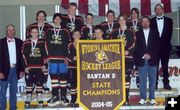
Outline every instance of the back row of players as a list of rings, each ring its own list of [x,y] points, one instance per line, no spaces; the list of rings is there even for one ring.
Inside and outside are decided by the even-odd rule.
[[[139,19],[139,11],[136,7],[131,10],[131,19],[126,19],[126,16],[119,15],[117,21],[115,21],[115,13],[113,10],[109,10],[106,15],[107,19],[108,20],[96,26],[93,25],[93,14],[89,13],[85,16],[86,20],[86,25],[84,25],[83,17],[75,15],[77,8],[76,3],[70,3],[67,13],[62,15],[59,13],[55,13],[53,17],[53,25],[46,23],[46,15],[45,11],[38,11],[36,17],[37,22],[32,24],[27,27],[26,34],[26,40],[23,45],[22,51],[23,55],[23,60],[25,68],[26,76],[25,74],[26,86],[26,92],[27,96],[26,101],[26,106],[29,106],[32,98],[32,94],[34,87],[36,87],[37,99],[39,104],[43,105],[42,97],[42,93],[43,89],[48,90],[46,86],[47,78],[49,72],[51,78],[52,94],[52,98],[48,100],[48,106],[55,106],[61,103],[65,105],[69,104],[69,101],[66,96],[67,87],[67,83],[70,83],[70,88],[71,98],[70,105],[74,106],[77,97],[76,86],[77,88],[76,57],[76,44],[79,39],[89,40],[102,39],[114,39],[125,38],[127,42],[125,47],[126,53],[126,91],[127,97],[126,99],[128,103],[129,85],[130,77],[131,71],[130,71],[133,67],[132,58],[132,54],[134,50],[135,39],[135,31],[139,30],[141,27]],[[60,88],[60,93],[58,92]]]

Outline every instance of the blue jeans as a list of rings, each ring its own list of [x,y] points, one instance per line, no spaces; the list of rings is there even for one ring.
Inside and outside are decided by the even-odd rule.
[[[149,79],[149,99],[155,99],[154,92],[155,94],[155,88],[156,80],[157,74],[156,76],[157,72],[157,66],[150,66],[147,61],[146,61],[144,66],[138,66],[139,75],[140,85],[139,84],[140,90],[140,97],[141,99],[145,99],[146,101],[147,97],[146,93],[147,91],[147,76]]]
[[[10,68],[9,75],[7,81],[0,81],[0,110],[5,110],[6,108],[7,101],[6,96],[8,85],[9,84],[10,84],[9,88],[10,100],[9,98],[10,106],[10,110],[16,110],[17,96],[16,97],[17,90],[17,86],[18,80],[16,70],[16,68]]]

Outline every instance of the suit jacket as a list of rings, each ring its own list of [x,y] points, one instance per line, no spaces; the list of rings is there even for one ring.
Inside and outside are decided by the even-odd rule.
[[[165,17],[164,18],[164,25],[163,29],[162,34],[160,37],[160,45],[158,46],[162,47],[160,49],[161,51],[170,52],[171,48],[171,42],[173,27],[173,23],[171,18]],[[158,31],[157,20],[156,22],[156,17],[155,17],[151,19],[151,24],[150,22],[151,25],[150,26],[151,28],[156,30],[157,31]]]
[[[1,71],[4,75],[6,77],[2,80],[6,81],[8,77],[10,68],[10,62],[8,48],[7,39],[6,37],[1,39],[0,40],[0,73]],[[16,52],[16,68],[18,80],[20,77],[19,78],[20,74],[20,71],[23,71],[22,62],[22,56],[21,52],[22,44],[22,40],[21,40],[17,38],[15,38]]]
[[[158,32],[152,29],[150,29],[149,34],[148,40],[148,44],[146,46],[145,37],[143,30],[137,31],[136,34],[136,42],[135,46],[134,59],[136,65],[139,66],[143,66],[145,64],[145,60],[142,58],[146,52],[147,53],[150,54],[151,58],[148,60],[148,64],[151,66],[157,66],[159,62],[159,54],[158,56],[159,48],[158,44],[159,42],[159,36]]]

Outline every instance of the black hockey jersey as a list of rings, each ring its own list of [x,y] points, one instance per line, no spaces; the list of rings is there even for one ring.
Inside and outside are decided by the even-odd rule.
[[[62,16],[62,20],[61,25],[62,27],[68,29],[66,30],[70,30],[69,31],[72,36],[72,33],[74,30],[78,30],[81,31],[81,29],[84,24],[84,22],[83,17],[79,16],[75,16],[75,20],[74,23],[71,23],[71,21],[68,15],[67,14],[63,14]],[[72,42],[73,38],[71,37],[70,41],[71,40]]]
[[[69,61],[68,66],[68,68],[77,68],[77,60],[74,60],[74,57],[76,57],[76,49],[72,41],[70,44],[69,42],[68,49],[68,57],[66,58],[70,59],[67,61]]]
[[[48,54],[48,58],[49,58],[51,62],[60,62],[64,61],[68,54],[68,47],[70,35],[69,31],[66,29],[60,29],[59,33],[60,34],[56,36],[54,33],[54,29],[50,29],[46,32],[46,36],[45,41],[47,46]]]
[[[48,29],[52,28],[52,25],[48,24],[49,23],[44,23],[44,26],[43,27],[39,27],[41,28],[39,29],[43,31],[40,33],[39,31],[39,39],[44,39],[45,37],[45,33],[46,33]],[[32,24],[31,23],[28,27],[27,25],[26,32],[26,39],[29,39],[30,37],[30,33],[31,29],[30,31],[31,27],[37,27],[38,30],[38,23],[37,22]],[[42,29],[42,28],[43,28],[44,29]]]
[[[23,64],[26,69],[26,67],[35,68],[41,68],[44,64],[45,66],[45,60],[47,57],[47,51],[45,46],[45,42],[40,40],[38,40],[36,44],[33,44],[32,40],[31,42],[31,39],[24,41],[22,48],[23,62]]]
[[[130,29],[136,32],[139,30],[143,29],[142,28],[140,20],[138,22],[134,22],[130,19],[129,18],[126,22],[126,24],[128,28],[129,29]]]
[[[104,21],[106,22],[103,22],[100,24],[104,32],[103,37],[103,39],[110,39],[110,35],[113,30],[119,28],[119,24],[116,22],[112,22],[114,23],[113,26],[113,28],[111,23],[110,25],[109,23],[109,27],[108,24],[108,22]],[[113,29],[111,31],[110,28],[111,28]]]
[[[122,38],[125,39],[125,51],[128,51],[129,53],[130,54],[124,57],[127,59],[132,59],[131,56],[132,58],[135,49],[135,45],[136,39],[134,31],[133,31],[129,29],[126,29],[123,33],[123,31],[119,29],[114,29],[116,30],[112,31],[111,35],[110,35],[112,39],[118,39]],[[124,33],[123,35],[121,34]]]
[[[94,26],[92,26],[92,34],[90,31],[89,27],[86,25],[84,25],[81,29],[81,36],[82,34],[81,39],[86,40],[94,40],[95,39],[94,30]]]

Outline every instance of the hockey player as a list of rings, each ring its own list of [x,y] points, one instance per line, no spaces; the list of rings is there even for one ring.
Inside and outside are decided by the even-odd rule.
[[[34,26],[38,28],[38,38],[42,39],[46,36],[44,36],[46,31],[50,28],[52,28],[52,26],[50,24],[46,23],[46,16],[47,16],[45,11],[41,10],[37,12],[36,17],[36,21],[38,22],[33,23],[28,26],[27,25],[26,32],[26,37],[27,39],[30,38],[30,31],[31,27],[35,27]]]
[[[141,29],[142,29],[142,28],[139,17],[139,10],[136,8],[132,8],[130,14],[132,15],[130,17],[132,18],[128,19],[126,23],[128,28],[129,28],[136,32]]]
[[[94,29],[95,31],[95,39],[98,40],[103,40],[104,39],[103,36],[103,30],[101,26],[102,25],[97,25],[97,27],[96,25]]]
[[[106,39],[110,39],[110,35],[113,30],[118,28],[119,26],[117,22],[115,22],[115,12],[113,10],[109,10],[106,15],[107,19],[108,20],[103,22],[99,25],[101,25],[104,32],[103,38]]]
[[[46,69],[45,64],[45,60],[47,57],[46,49],[45,46],[44,41],[39,40],[38,37],[38,31],[37,27],[31,27],[30,35],[31,35],[30,39],[26,40],[23,44],[22,50],[24,66],[25,68],[25,72],[26,90],[26,97],[25,106],[28,107],[30,106],[31,98],[32,98],[33,86],[35,85],[37,97],[38,104],[42,106],[43,103],[42,98],[42,93],[43,87],[42,89],[43,82],[43,78],[42,80],[43,74],[43,73]]]
[[[55,13],[53,17],[53,21],[54,25],[53,28],[48,30],[46,34],[46,38],[45,39],[48,51],[49,69],[49,73],[51,78],[52,92],[52,98],[51,98],[46,102],[48,102],[48,106],[55,106],[61,103],[64,105],[68,105],[69,101],[66,96],[67,86],[67,80],[68,76],[67,71],[67,62],[66,58],[68,54],[68,47],[70,35],[69,31],[66,29],[62,29],[61,25],[60,24],[62,20],[62,17],[60,13]],[[60,101],[59,92],[59,88],[61,92],[61,99]]]
[[[121,39],[121,38],[125,40],[125,72],[126,76],[125,74],[126,80],[126,103],[128,106],[129,102],[129,95],[130,81],[131,77],[130,77],[133,66],[134,65],[133,60],[133,53],[135,49],[134,50],[135,45],[135,41],[136,39],[134,31],[131,30],[127,28],[126,24],[126,20],[124,16],[120,15],[118,18],[119,24],[120,25],[119,29],[116,29],[112,32],[111,37],[113,39]]]
[[[73,2],[69,4],[69,8],[68,9],[67,14],[62,15],[62,21],[61,23],[62,27],[68,29],[71,34],[72,35],[72,33],[75,29],[81,31],[82,26],[84,25],[84,21],[82,16],[78,16],[76,15],[77,5],[77,4]],[[73,41],[73,39],[71,35],[71,39],[69,40]]]
[[[130,12],[130,19],[128,19],[126,23],[128,28],[132,29],[134,32],[138,32],[137,31],[142,29],[141,22],[141,20],[139,18],[139,9],[137,8],[132,8]],[[133,74],[136,75],[136,82],[138,88],[139,86],[139,75],[137,70],[137,66],[134,65]]]
[[[76,30],[74,30],[73,34],[72,38],[73,36],[74,41],[70,43],[69,42],[68,49],[68,62],[69,60],[68,67],[69,79],[70,85],[70,89],[71,99],[70,104],[73,108],[74,107],[77,105],[75,104],[77,97],[77,89],[76,91],[77,85],[77,67],[76,60],[77,62],[76,51],[76,46],[79,39],[80,41],[81,35],[80,31]]]
[[[84,25],[81,29],[82,38],[80,39],[87,40],[91,40],[95,39],[94,32],[93,19],[93,14],[89,13],[86,15],[86,25]]]
[[[31,27],[37,27],[38,31],[38,36],[39,40],[44,40],[45,35],[46,31],[50,28],[52,28],[52,26],[50,24],[46,23],[46,16],[47,16],[45,11],[41,10],[37,12],[36,17],[37,22],[34,23],[29,25],[28,27],[27,25],[26,32],[26,39],[29,39],[30,37],[30,31]],[[44,75],[43,80],[44,80],[43,83],[43,88],[45,91],[46,92],[50,91],[49,90],[49,89],[46,84],[47,82],[48,75],[48,71],[47,71],[43,73],[45,74]]]

